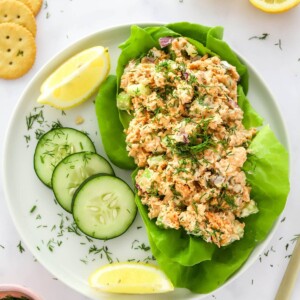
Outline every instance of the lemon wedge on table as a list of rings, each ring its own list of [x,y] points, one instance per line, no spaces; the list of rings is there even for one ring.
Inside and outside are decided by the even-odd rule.
[[[280,13],[289,10],[294,7],[300,3],[300,0],[250,0],[251,4],[252,4],[259,9],[265,12],[272,13]]]
[[[173,285],[163,272],[157,267],[151,264],[137,263],[113,263],[99,268],[90,275],[89,280],[90,286],[100,291],[114,293],[137,294],[148,294],[169,292],[174,290]]]
[[[40,89],[41,94],[37,100],[38,103],[47,104],[59,109],[67,109],[78,105],[90,98],[90,96],[96,92],[100,85],[107,76],[110,70],[110,57],[108,51],[108,49],[101,46],[97,46],[83,51],[72,57],[64,63],[57,69],[45,80]]]

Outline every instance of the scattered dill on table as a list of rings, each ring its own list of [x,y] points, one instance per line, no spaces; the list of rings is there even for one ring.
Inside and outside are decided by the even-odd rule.
[[[21,253],[25,252],[25,250],[23,246],[22,247],[22,243],[21,240],[17,246],[20,252]]]
[[[253,36],[248,39],[250,40],[255,39],[264,40],[271,34],[268,33],[264,33],[259,36]]]

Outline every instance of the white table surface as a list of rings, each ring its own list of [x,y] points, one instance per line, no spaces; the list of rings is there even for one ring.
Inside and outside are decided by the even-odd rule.
[[[295,244],[291,242],[294,236],[300,233],[300,185],[298,180],[300,176],[300,163],[299,159],[300,147],[300,40],[299,32],[300,24],[300,6],[286,13],[278,15],[266,14],[252,7],[247,0],[111,0],[107,1],[95,0],[49,0],[44,2],[43,7],[37,17],[37,58],[33,69],[20,79],[8,81],[0,79],[0,156],[3,157],[3,144],[7,125],[20,95],[30,80],[43,65],[55,54],[77,40],[92,32],[121,23],[190,21],[208,25],[221,25],[225,27],[224,39],[249,61],[261,75],[274,94],[280,108],[288,129],[291,149],[291,192],[278,229],[274,237],[261,256],[248,271],[228,286],[208,296],[207,299],[231,300],[236,299],[250,300],[255,299],[269,300],[274,299],[277,288],[281,280]],[[24,252],[20,253],[17,246],[21,239],[8,212],[3,190],[3,176],[1,171],[0,182],[0,283],[15,283],[22,284],[38,292],[45,300],[60,299],[82,300],[86,298],[56,279],[36,260],[26,247]],[[300,278],[297,279],[292,300],[300,299]],[[258,36],[264,33],[270,34],[265,40],[248,39],[253,36]],[[0,168],[4,165],[1,159]],[[278,44],[281,40],[281,50]]]

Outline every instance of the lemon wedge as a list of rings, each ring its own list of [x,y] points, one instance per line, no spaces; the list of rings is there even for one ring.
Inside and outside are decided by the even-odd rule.
[[[142,294],[163,293],[175,290],[174,289],[173,285],[163,272],[157,267],[153,265],[141,263],[114,263],[112,264],[106,265],[98,269],[91,274],[89,278],[89,282],[90,286],[100,291],[114,293],[137,294]]]
[[[97,46],[83,51],[72,57],[64,63],[49,76],[42,85],[40,90],[41,94],[37,100],[38,103],[49,105],[59,109],[68,109],[78,105],[90,98],[93,93],[96,92],[100,85],[107,76],[110,70],[110,57],[108,51],[108,49],[101,46]]]
[[[280,13],[289,10],[294,7],[300,3],[300,0],[250,0],[251,4],[252,4],[259,9],[265,12],[272,13]]]

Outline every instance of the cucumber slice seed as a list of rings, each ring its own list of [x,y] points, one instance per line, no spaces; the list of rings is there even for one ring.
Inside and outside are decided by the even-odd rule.
[[[114,172],[111,166],[105,158],[96,153],[90,152],[80,152],[78,153],[74,153],[66,157],[58,163],[53,172],[52,178],[51,182],[53,191],[57,201],[65,210],[71,213],[72,211],[72,199],[74,194],[77,189],[86,179],[92,175],[100,173],[108,174],[114,176]]]
[[[34,155],[34,168],[37,175],[40,180],[46,185],[51,188],[51,180],[53,171],[57,164],[63,159],[67,156],[73,153],[85,151],[96,152],[95,148],[93,143],[87,135],[80,131],[72,128],[57,128],[49,131],[42,136],[39,141],[36,147]]]
[[[72,212],[75,221],[79,229],[84,233],[94,238],[107,240],[121,235],[127,230],[134,220],[137,212],[137,208],[135,204],[133,191],[130,188],[122,179],[108,175],[99,174],[90,177],[78,188],[74,195],[73,200]]]

